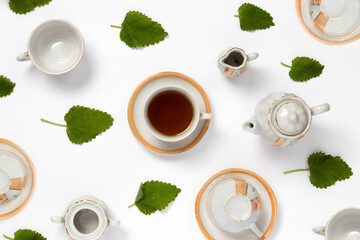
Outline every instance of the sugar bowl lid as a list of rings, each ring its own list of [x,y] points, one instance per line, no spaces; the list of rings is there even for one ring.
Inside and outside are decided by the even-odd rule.
[[[5,139],[0,139],[0,219],[5,219],[13,216],[20,212],[26,205],[32,196],[35,186],[35,172],[33,164],[27,154],[17,145]]]

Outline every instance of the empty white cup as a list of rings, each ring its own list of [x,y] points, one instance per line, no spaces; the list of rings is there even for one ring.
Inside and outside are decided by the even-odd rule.
[[[45,73],[53,75],[58,75],[66,73],[74,69],[80,62],[83,56],[84,50],[84,41],[81,33],[75,25],[65,20],[50,20],[41,24],[34,29],[29,38],[28,43],[27,52],[20,54],[17,58],[18,61],[26,61],[31,60],[32,62],[37,68]]]
[[[325,236],[325,240],[356,240],[360,239],[360,209],[356,208],[348,208],[340,211],[333,215],[330,219],[325,227],[314,227],[313,230],[317,234]]]

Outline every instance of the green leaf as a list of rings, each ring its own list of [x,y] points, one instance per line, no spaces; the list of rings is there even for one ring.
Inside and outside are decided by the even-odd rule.
[[[284,172],[284,174],[303,171],[310,171],[310,181],[315,187],[320,188],[326,188],[333,185],[338,181],[349,179],[353,174],[352,169],[348,166],[346,162],[342,160],[339,156],[334,157],[326,154],[322,152],[315,152],[308,157],[308,161],[309,169],[300,169],[288,171]]]
[[[48,239],[44,237],[39,233],[32,230],[25,229],[21,229],[14,233],[14,238],[11,238],[4,235],[3,236],[8,239],[19,240],[44,240]]]
[[[110,114],[97,110],[86,107],[80,106],[73,106],[68,112],[65,116],[64,119],[67,125],[58,124],[42,119],[41,121],[58,126],[67,127],[67,134],[71,142],[75,144],[81,144],[89,142],[95,138],[100,134],[104,132],[112,126],[114,120]]]
[[[0,75],[0,98],[10,95],[13,91],[16,85],[15,83],[14,83],[8,78],[2,75]]]
[[[291,79],[297,82],[304,82],[321,75],[325,65],[321,65],[320,62],[314,59],[307,57],[296,57],[296,58],[292,60],[292,66],[287,65],[283,63],[280,63],[284,66],[291,68],[289,72],[289,75]]]
[[[266,11],[257,6],[254,5],[249,3],[244,3],[239,7],[238,11],[238,15],[234,16],[239,17],[240,21],[240,26],[242,30],[246,31],[250,31],[263,30],[275,25],[273,21],[273,17]]]
[[[44,6],[48,4],[53,0],[10,0],[9,2],[9,6],[11,10],[17,14],[25,14],[32,11],[37,7],[39,7]]]
[[[135,201],[135,204],[142,213],[146,215],[150,215],[158,210],[162,210],[166,208],[168,204],[175,200],[178,195],[181,191],[180,189],[175,186],[168,183],[156,181],[148,181],[141,184]]]
[[[309,156],[308,161],[310,172],[310,180],[313,185],[318,188],[326,188],[335,184],[336,181],[340,181],[348,179],[353,175],[352,169],[338,156],[334,157],[330,155],[326,155],[325,153],[321,152],[316,152]]]
[[[121,26],[122,27],[111,25],[112,27],[121,28],[120,35],[120,39],[127,44],[131,48],[143,47],[155,44],[165,39],[168,34],[162,27],[158,22],[152,21],[152,19],[141,13],[136,11],[129,11],[126,16]]]

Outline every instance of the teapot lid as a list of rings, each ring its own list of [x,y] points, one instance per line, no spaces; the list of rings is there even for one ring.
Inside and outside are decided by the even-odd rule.
[[[308,114],[306,110],[302,104],[296,101],[292,101],[290,102],[286,102],[278,106],[277,111],[275,118],[277,125],[279,129],[283,134],[290,135],[295,135],[301,132],[307,127],[309,122],[309,118]]]

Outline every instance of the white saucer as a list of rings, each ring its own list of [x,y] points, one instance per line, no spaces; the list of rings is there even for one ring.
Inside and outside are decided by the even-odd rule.
[[[4,139],[0,139],[0,219],[10,218],[20,212],[26,205],[32,196],[35,186],[35,172],[33,164],[28,156],[20,147],[9,141]]]
[[[172,72],[163,72],[152,76],[143,81],[137,88],[131,97],[128,108],[128,117],[129,125],[134,135],[140,143],[153,152],[166,155],[172,155],[184,152],[195,146],[202,138],[205,134],[210,124],[210,119],[202,120],[197,127],[193,135],[179,142],[163,142],[152,135],[145,124],[144,117],[144,106],[149,96],[153,93],[153,89],[159,86],[166,87],[172,87],[176,86],[186,88],[194,97],[198,103],[201,112],[207,113],[211,113],[210,104],[206,94],[199,84],[189,77],[180,73]]]
[[[213,175],[204,185],[198,194],[195,205],[195,215],[200,229],[207,239],[212,240],[262,240],[267,238],[274,226],[277,214],[277,205],[275,196],[269,185],[258,175],[250,171],[241,169],[228,169]],[[225,182],[228,186],[231,179],[234,183],[234,193],[238,191],[235,181],[242,180],[250,185],[254,190],[261,203],[261,210],[255,223],[257,227],[263,235],[259,237],[253,231],[249,229],[244,230],[238,233],[232,233],[222,230],[215,225],[208,207],[207,201],[213,201],[211,192],[215,189],[220,182]],[[255,198],[255,196],[248,196],[251,198]]]

